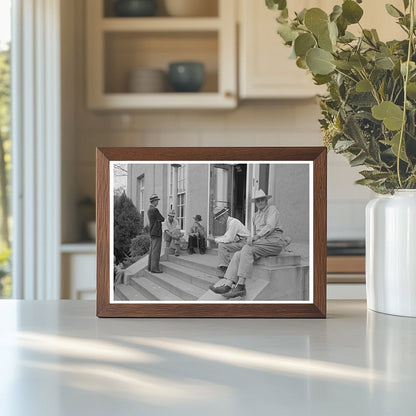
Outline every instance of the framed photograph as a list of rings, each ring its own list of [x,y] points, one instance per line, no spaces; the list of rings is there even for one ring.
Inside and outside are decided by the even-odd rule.
[[[326,151],[325,147],[153,148],[97,148],[97,317],[167,317],[324,318],[326,314]]]

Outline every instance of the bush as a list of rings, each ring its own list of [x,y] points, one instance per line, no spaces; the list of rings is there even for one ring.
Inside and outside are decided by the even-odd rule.
[[[130,251],[129,253],[130,257],[138,257],[142,256],[148,252],[150,247],[150,236],[147,234],[141,234],[131,240]]]
[[[114,255],[116,258],[116,263],[122,262],[129,252],[132,238],[136,237],[141,231],[143,226],[141,217],[137,209],[130,198],[129,199],[123,191],[122,195],[114,197]]]

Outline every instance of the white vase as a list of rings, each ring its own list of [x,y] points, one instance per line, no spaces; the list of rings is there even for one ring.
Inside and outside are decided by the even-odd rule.
[[[368,308],[378,312],[403,316],[416,317],[416,190],[397,190],[393,196],[380,196],[367,204],[366,211],[366,276],[367,304]]]

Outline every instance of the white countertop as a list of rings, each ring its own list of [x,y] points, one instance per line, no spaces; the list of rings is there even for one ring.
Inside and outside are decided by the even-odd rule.
[[[153,415],[310,415],[398,415],[416,415],[416,319],[395,317],[367,311],[363,301],[329,301],[327,320],[231,319],[101,319],[95,318],[95,301],[7,301],[0,301],[0,415],[58,416]]]

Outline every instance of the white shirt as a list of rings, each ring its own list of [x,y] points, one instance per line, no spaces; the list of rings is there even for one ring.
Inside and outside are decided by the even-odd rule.
[[[254,214],[253,221],[254,228],[256,236],[262,237],[277,228],[281,230],[280,219],[280,214],[275,205],[267,205],[264,210],[259,210]]]
[[[229,243],[238,240],[238,236],[243,238],[245,237],[249,237],[250,233],[246,227],[237,219],[232,217],[228,217],[227,221],[226,232],[223,236],[216,237],[215,240],[216,243]]]

